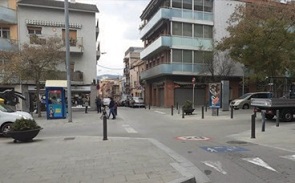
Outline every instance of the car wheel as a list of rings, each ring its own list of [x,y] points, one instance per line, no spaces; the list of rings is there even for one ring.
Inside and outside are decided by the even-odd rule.
[[[248,104],[244,104],[242,108],[245,109],[249,109],[249,105]]]
[[[8,136],[7,133],[10,129],[12,124],[12,122],[7,122],[9,123],[5,123],[1,128],[1,131],[4,137],[5,135],[7,137]]]
[[[283,121],[290,122],[293,120],[293,114],[291,110],[286,109],[282,111],[281,117]]]

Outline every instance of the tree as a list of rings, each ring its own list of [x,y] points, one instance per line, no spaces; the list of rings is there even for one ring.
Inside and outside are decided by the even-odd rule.
[[[258,0],[244,5],[238,6],[228,21],[229,25],[227,29],[229,36],[222,39],[217,45],[217,49],[221,51],[228,51],[230,56],[233,60],[243,64],[252,71],[253,77],[261,80],[267,77],[280,77],[285,76],[286,70],[294,74],[295,68],[294,59],[295,61],[295,35],[294,31],[295,19],[295,4],[282,4],[275,2],[260,1]]]
[[[61,49],[64,46],[60,38],[56,37],[52,37],[45,40],[39,41],[31,41],[31,43],[37,43],[35,44],[24,44],[19,51],[11,52],[4,51],[0,52],[0,56],[2,56],[6,60],[2,66],[2,70],[5,72],[4,77],[4,82],[8,82],[12,78],[18,77],[21,81],[33,81],[36,85],[36,95],[39,96],[40,94],[41,81],[45,81],[47,79],[52,79],[56,74],[58,65],[65,61],[64,54]],[[38,116],[41,117],[41,111],[40,102],[38,99],[37,102]],[[34,39],[40,39],[37,37],[31,37]]]

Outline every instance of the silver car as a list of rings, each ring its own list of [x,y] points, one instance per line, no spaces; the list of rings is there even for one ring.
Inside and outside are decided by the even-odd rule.
[[[142,97],[132,97],[131,101],[130,102],[130,107],[145,107],[144,100]]]
[[[250,107],[251,102],[251,98],[271,98],[272,96],[273,95],[269,92],[255,92],[253,93],[247,93],[237,99],[233,100],[230,104],[230,106],[234,108],[235,109],[241,109],[239,108],[245,109],[249,109]]]

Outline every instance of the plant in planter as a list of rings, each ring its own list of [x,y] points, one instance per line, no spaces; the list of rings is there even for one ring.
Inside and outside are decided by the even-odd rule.
[[[193,106],[191,101],[190,100],[186,100],[183,106],[183,112],[188,115],[188,114],[192,114],[192,112],[196,109],[193,109]]]
[[[37,125],[36,121],[33,119],[28,119],[20,118],[22,119],[17,119],[11,126],[10,131],[8,131],[8,135],[14,139],[14,142],[21,141],[23,142],[32,141],[37,135],[42,128],[41,127]]]

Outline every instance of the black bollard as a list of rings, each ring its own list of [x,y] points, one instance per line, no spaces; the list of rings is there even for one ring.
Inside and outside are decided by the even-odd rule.
[[[276,126],[279,127],[279,110],[276,110]]]
[[[233,119],[233,106],[231,106],[231,119]]]
[[[149,105],[149,111],[150,109],[150,103]]]
[[[171,105],[171,114],[173,117],[173,105]]]
[[[254,114],[252,115],[251,116],[251,138],[255,138],[255,114]]]
[[[182,107],[182,118],[184,118],[184,111]]]
[[[218,117],[219,115],[219,108],[217,108],[217,113],[216,113]]]
[[[107,117],[105,114],[103,117],[103,140],[108,140],[107,137]]]
[[[204,106],[202,106],[202,119],[204,119]]]
[[[262,121],[262,132],[266,131],[265,130],[265,112],[263,111],[261,111]]]

